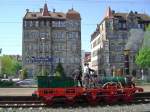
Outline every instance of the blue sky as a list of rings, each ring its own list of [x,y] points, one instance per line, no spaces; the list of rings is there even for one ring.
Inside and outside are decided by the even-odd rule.
[[[130,10],[137,11],[140,13],[146,13],[150,15],[150,0],[46,0],[50,11],[55,7],[56,11],[61,12],[59,11],[65,12],[73,6],[75,10],[76,10],[81,13],[82,23],[81,35],[82,41],[82,49],[88,51],[90,51],[90,37],[92,33],[95,29],[97,24],[102,20],[105,14],[107,6],[109,6],[114,10],[117,12],[129,12]],[[39,11],[40,8],[43,7],[45,0],[1,0],[0,3],[0,48],[2,48],[3,49],[2,54],[22,54],[22,19],[25,14],[27,7],[31,11]]]

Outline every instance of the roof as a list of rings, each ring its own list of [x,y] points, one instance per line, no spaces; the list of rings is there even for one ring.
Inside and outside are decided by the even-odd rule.
[[[106,13],[105,17],[110,18],[112,18],[113,17],[112,12],[110,7],[108,7]]]
[[[66,13],[66,18],[71,19],[79,19],[80,20],[81,19],[80,14],[80,13],[76,11],[72,8],[73,9],[68,10],[67,15]]]
[[[80,19],[80,13],[72,9],[68,10],[68,12],[66,13],[61,12],[57,12],[53,11],[54,12],[48,11],[48,9],[47,4],[44,5],[44,10],[37,12],[30,12],[28,9],[24,17],[24,19],[33,19],[46,18],[61,19]]]
[[[91,37],[91,41],[99,34],[99,30],[97,30],[100,24],[107,19],[114,18],[116,18],[120,20],[127,21],[128,17],[130,17],[130,15],[138,19],[139,22],[143,21],[144,22],[150,23],[150,16],[149,15],[145,13],[141,13],[130,11],[129,13],[119,12],[115,13],[117,12],[114,11],[110,9],[112,8],[108,7],[106,13],[105,12],[105,17],[103,19],[97,27],[95,31],[92,33]]]
[[[133,16],[134,16],[143,21],[150,21],[150,16],[144,13],[139,13],[135,12],[134,14],[133,12]],[[127,20],[128,15],[132,12],[128,13],[115,13],[114,12],[113,17],[117,18],[121,18],[125,20]]]
[[[150,16],[144,13],[140,13],[131,11],[128,13],[121,13],[123,12],[119,13],[121,12],[115,13],[115,11],[112,11],[110,7],[107,8],[105,19],[106,18],[119,18],[120,19],[127,20],[130,15],[135,17],[143,21],[150,21]]]
[[[66,19],[66,14],[61,12],[49,12],[49,16],[42,16],[44,15],[40,12],[27,12],[25,16],[24,15],[24,19],[33,19],[44,18],[48,18],[61,19]]]

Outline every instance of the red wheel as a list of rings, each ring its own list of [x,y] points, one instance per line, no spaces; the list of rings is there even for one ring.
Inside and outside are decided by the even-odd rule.
[[[129,95],[125,95],[123,98],[123,101],[126,103],[131,103],[133,100],[133,96]]]
[[[66,104],[70,106],[73,106],[76,102],[76,100],[74,99],[70,99],[72,100],[66,100]]]
[[[104,99],[107,104],[113,104],[117,102],[117,97],[113,96],[106,96]]]
[[[88,102],[90,105],[94,105],[93,106],[98,104],[98,100],[97,99],[93,100],[93,99]]]
[[[88,102],[88,104],[93,105],[97,105],[99,101],[99,98],[95,97],[92,97],[92,95],[88,95],[86,98]]]
[[[53,99],[42,98],[42,102],[48,106],[51,106],[53,103]]]

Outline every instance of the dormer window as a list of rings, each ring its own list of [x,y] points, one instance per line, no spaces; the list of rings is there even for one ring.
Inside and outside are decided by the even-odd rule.
[[[63,16],[59,14],[56,16],[61,17]]]
[[[32,17],[36,17],[36,14],[32,14]]]

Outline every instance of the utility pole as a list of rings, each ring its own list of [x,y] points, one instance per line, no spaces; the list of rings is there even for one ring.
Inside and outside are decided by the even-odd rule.
[[[2,66],[2,58],[1,60],[2,56],[1,58],[2,51],[2,48],[0,48],[0,74],[1,76]]]
[[[44,76],[44,56],[45,58],[44,54],[45,50],[44,52],[44,42],[45,38],[43,37],[41,38],[42,42],[42,61],[43,59],[42,66],[42,76]]]

